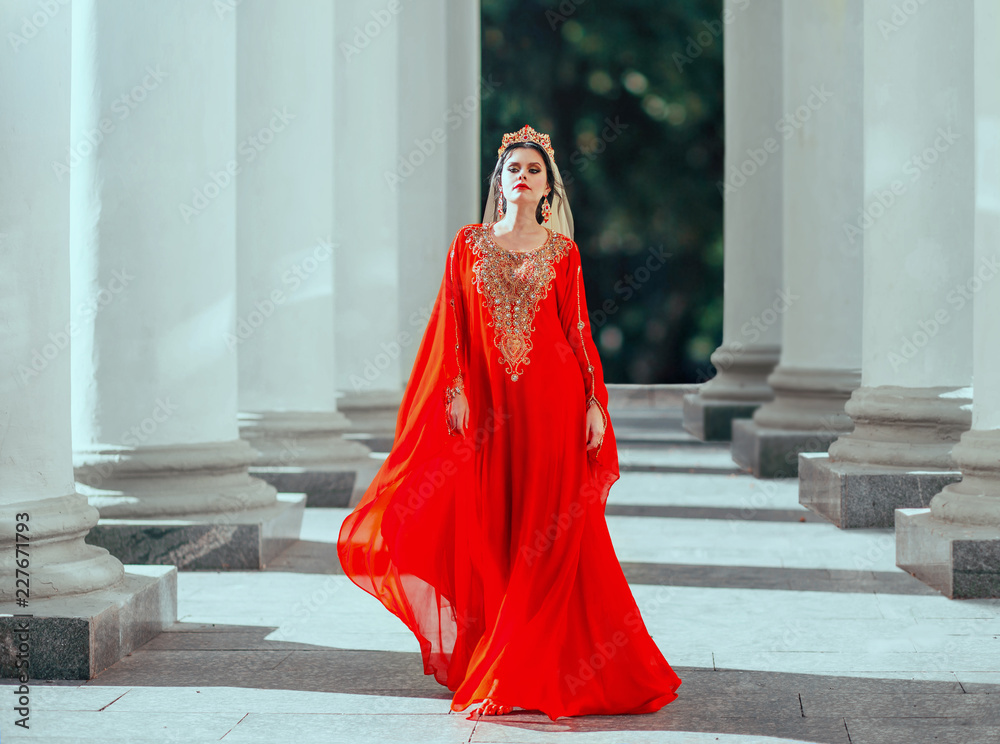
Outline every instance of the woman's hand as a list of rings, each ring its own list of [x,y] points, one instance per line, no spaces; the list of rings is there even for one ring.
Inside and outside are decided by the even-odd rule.
[[[587,434],[587,450],[595,449],[601,445],[605,432],[605,427],[603,414],[599,402],[589,406],[587,410],[586,422]]]
[[[465,429],[468,425],[469,417],[469,404],[463,390],[450,403],[448,415],[448,423],[452,430],[457,430],[460,435],[464,437],[465,433]]]

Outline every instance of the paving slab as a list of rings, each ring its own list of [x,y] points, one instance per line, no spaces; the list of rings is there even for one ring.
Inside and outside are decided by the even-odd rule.
[[[627,444],[619,446],[619,463],[621,471],[728,474],[744,472],[733,460],[728,447],[700,443],[689,445]]]
[[[449,710],[450,692],[423,673],[417,641],[403,624],[341,573],[335,543],[347,508],[306,508],[300,539],[258,571],[181,573],[178,577],[178,622],[88,683],[33,681],[32,732],[13,731],[9,720],[0,719],[0,738],[50,744],[184,741],[269,742],[295,736],[301,741],[585,742],[589,744],[720,743],[724,744],[1000,742],[996,712],[1000,705],[1000,600],[950,601],[895,566],[895,542],[892,530],[843,531],[803,516],[794,479],[761,482],[737,470],[725,446],[696,444],[667,431],[658,445],[654,421],[634,417],[632,439],[622,447],[624,471],[609,495],[607,519],[615,549],[650,634],[683,680],[678,699],[656,713],[637,716],[583,716],[556,720],[531,711],[473,721]]]

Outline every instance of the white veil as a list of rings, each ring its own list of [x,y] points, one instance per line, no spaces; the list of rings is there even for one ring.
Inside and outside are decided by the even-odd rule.
[[[552,191],[551,215],[549,221],[542,224],[555,232],[561,233],[572,240],[574,225],[572,215],[559,169],[555,162],[554,157],[550,157],[554,175],[555,186]],[[497,215],[497,194],[492,177],[482,222],[486,224],[496,221]]]

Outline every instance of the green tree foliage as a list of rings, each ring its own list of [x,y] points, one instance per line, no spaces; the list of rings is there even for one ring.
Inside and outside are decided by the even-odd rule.
[[[722,340],[722,199],[717,186],[723,171],[723,89],[721,0],[482,0],[482,72],[501,83],[483,102],[482,165],[484,180],[493,169],[501,136],[526,124],[550,134],[574,214],[576,239],[581,248],[591,320],[608,382],[659,383],[698,382],[710,376],[709,355]],[[480,202],[484,204],[489,183],[484,183]]]

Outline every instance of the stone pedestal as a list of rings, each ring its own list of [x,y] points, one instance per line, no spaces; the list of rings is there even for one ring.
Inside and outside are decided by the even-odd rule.
[[[919,471],[904,467],[890,467],[831,461],[829,454],[812,452],[799,454],[799,500],[801,504],[843,529],[856,528],[880,528],[893,527],[895,523],[895,510],[902,507],[928,506],[933,496],[945,486],[962,478],[958,470]]]
[[[402,390],[375,390],[353,393],[347,392],[338,398],[338,408],[350,420],[345,437],[362,443],[374,452],[389,452],[394,441],[398,412],[402,399]]]
[[[947,596],[954,598],[981,597],[1000,597],[1000,429],[981,430],[975,428],[964,433],[951,453],[960,470],[960,479],[946,486],[930,500],[929,509],[900,509],[896,511],[897,549],[897,564]]]
[[[929,509],[906,508],[895,511],[896,553],[896,564],[951,599],[1000,597],[1000,527],[949,522],[935,518]]]
[[[30,685],[33,680],[87,680],[93,678],[176,622],[177,618],[177,569],[172,566],[125,565],[123,577],[110,587],[90,592],[32,600],[28,609],[23,609],[11,602],[0,603],[0,678],[16,678],[18,673],[16,652],[27,624]],[[17,616],[30,611],[31,617]]]
[[[104,548],[124,562],[141,562],[147,564],[173,565],[182,570],[256,570],[265,568],[272,559],[299,539],[306,501],[306,494],[281,493],[273,505],[249,509],[240,508],[228,513],[193,515],[171,519],[102,519],[86,538],[88,543]]]
[[[797,370],[780,367],[768,378],[777,395],[774,401],[761,407],[750,420],[736,420],[733,424],[732,457],[735,462],[758,478],[785,478],[798,476],[799,452],[823,452],[841,435],[851,430],[852,424],[843,407],[858,379],[857,373],[847,371]]]
[[[785,113],[782,101],[782,3],[776,0],[742,4],[726,0],[725,11],[733,17],[723,36],[725,65],[725,151],[724,181],[718,184],[724,200],[724,276],[723,343],[710,357],[716,373],[696,394],[684,399],[684,429],[701,440],[730,441],[732,420],[751,416],[756,408],[774,397],[766,379],[779,361],[783,317],[772,307],[782,286],[782,149],[775,146],[753,160],[750,155],[770,141],[777,143],[775,124]],[[706,369],[701,379],[707,379],[711,371]]]
[[[923,389],[885,386],[875,389],[859,388],[845,407],[855,425],[854,431],[833,443],[827,457],[812,456],[800,458],[799,484],[800,503],[842,528],[892,527],[895,522],[894,509],[906,507],[926,507],[941,488],[960,479],[961,475],[952,458],[952,448],[971,423],[971,390],[944,388]]]
[[[761,405],[773,399],[774,393],[766,379],[774,369],[780,357],[780,347],[775,346],[755,349],[731,348],[724,344],[711,355],[712,363],[719,371],[716,377],[704,384],[697,393],[686,395],[683,402],[683,426],[690,434],[703,441],[730,441],[732,437],[732,424],[734,419],[750,418]]]
[[[272,485],[280,492],[299,492],[307,494],[309,507],[342,507],[348,504],[360,471],[364,471],[369,463],[369,447],[344,436],[350,426],[347,418],[340,412],[271,412],[244,412],[240,414],[240,433],[259,454],[250,469],[252,475]]]

